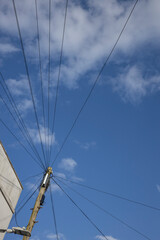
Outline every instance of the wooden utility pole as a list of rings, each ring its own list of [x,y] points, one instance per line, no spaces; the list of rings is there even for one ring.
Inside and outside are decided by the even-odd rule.
[[[53,168],[49,167],[48,168],[45,175],[44,176],[42,183],[40,187],[39,193],[34,206],[29,222],[26,229],[27,230],[31,233],[31,232],[36,221],[35,221],[39,210],[41,207],[44,196],[45,193],[50,183],[50,176],[52,173],[52,169]],[[25,237],[24,235],[23,240],[27,240],[30,238],[26,236]]]

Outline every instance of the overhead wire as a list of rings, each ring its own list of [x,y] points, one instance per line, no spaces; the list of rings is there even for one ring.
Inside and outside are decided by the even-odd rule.
[[[39,186],[35,189],[36,183],[31,189],[24,197],[20,202],[19,205],[20,205],[18,209],[15,211],[15,215],[12,216],[14,217],[10,220],[13,221],[14,218],[16,218],[15,221],[17,221],[17,223],[15,224],[19,225],[17,219],[17,216],[24,207],[29,201],[33,196],[37,190],[38,190]],[[0,219],[0,222],[6,220],[6,219],[11,217],[12,215],[9,215],[7,216],[2,219]],[[21,205],[24,201],[27,197],[27,201],[26,199],[25,203],[22,205]],[[27,196],[29,195],[28,199]],[[34,190],[33,192],[31,191]]]
[[[33,93],[32,86],[30,78],[28,66],[26,57],[23,43],[20,27],[17,13],[15,2],[15,0],[12,0],[14,11],[16,19],[16,23],[17,25],[19,37],[22,51],[24,60],[24,62],[26,70],[28,82],[31,95],[31,97],[33,105],[34,112],[37,126],[40,140],[40,143],[44,160],[46,167],[47,169],[47,165],[44,149],[42,139],[39,123],[36,107]]]
[[[145,203],[133,200],[126,197],[124,197],[120,195],[109,192],[95,188],[81,183],[76,182],[72,180],[64,178],[59,176],[53,175],[56,179],[61,179],[68,182],[75,184],[88,189],[93,190],[97,192],[105,194],[110,196],[116,198],[132,203],[137,204],[144,207],[149,208],[153,210],[160,211],[160,208],[153,206],[150,205]]]
[[[44,170],[44,168],[40,163],[40,162],[36,160],[33,156],[28,150],[25,146],[17,137],[12,131],[5,123],[0,117],[0,121],[3,125],[8,131],[17,141],[23,148],[28,154],[28,156],[29,154],[31,158]]]
[[[22,189],[19,187],[11,181],[2,175],[0,173],[0,176],[1,180],[10,185],[13,187],[15,187],[17,189]]]
[[[67,16],[68,4],[68,0],[66,0],[65,13],[64,19],[63,30],[62,38],[61,47],[59,62],[58,75],[57,81],[56,94],[54,108],[53,117],[52,128],[51,133],[52,133],[50,146],[49,157],[49,164],[50,162],[50,161],[52,149],[53,138],[55,126],[56,114],[57,107],[58,95],[59,88],[60,78],[61,71],[62,61],[63,52],[64,40],[65,34],[66,22]]]
[[[81,113],[86,105],[95,87],[96,86],[105,67],[113,53],[124,31],[128,23],[129,19],[130,19],[135,8],[139,0],[136,0],[130,12],[128,17],[127,18],[123,27],[119,34],[117,39],[112,48],[104,63],[101,68],[90,90],[77,115],[76,116],[75,120],[74,120],[72,125],[62,143],[59,150],[56,155],[53,161],[52,162],[51,166],[53,166],[53,165],[57,159],[62,150],[68,139],[76,123],[79,118]]]
[[[51,202],[52,210],[54,221],[54,223],[56,235],[57,240],[59,240],[58,230],[57,227],[57,223],[56,219],[55,210],[53,198],[51,189],[51,185],[49,186],[50,188],[50,194]]]
[[[9,112],[16,123],[22,134],[30,146],[32,150],[33,150],[31,145],[27,138],[26,137],[26,136],[23,131],[19,124],[12,113],[7,104],[1,95],[0,93],[0,98],[3,102]],[[43,164],[43,163],[42,161],[42,166],[45,168]]]
[[[24,207],[34,195],[38,189],[40,187],[38,186],[34,191],[27,199],[22,206],[20,206],[16,212],[16,218],[17,216]],[[15,218],[15,215],[14,216]]]
[[[17,220],[17,216],[24,207],[29,201],[33,196],[39,188],[40,186],[39,184],[37,187],[37,183],[41,180],[39,178],[37,182],[36,180],[36,182],[29,191],[23,198],[19,203],[18,205],[20,206],[18,208],[15,212],[15,214],[12,219],[12,221],[14,217],[15,218],[16,224],[19,225]],[[28,199],[25,201],[26,197]],[[23,203],[24,201],[24,204],[21,203]],[[28,196],[29,194],[29,198]]]
[[[104,239],[109,240],[106,236],[100,229],[91,219],[78,205],[68,194],[59,184],[60,183],[57,183],[55,179],[52,178],[55,183],[62,191],[67,197],[77,208],[82,214],[90,223],[104,238]]]
[[[32,150],[36,156],[42,164],[44,167],[44,165],[40,156],[34,144],[29,132],[23,119],[19,111],[12,95],[6,83],[3,75],[1,71],[0,74],[2,81],[3,79],[3,84],[2,83],[0,80],[0,84],[3,90],[7,97],[12,108],[13,109],[15,114],[21,125],[21,128],[16,119],[15,118],[11,112],[9,108],[7,103],[5,101],[1,95],[1,98],[2,100],[5,105],[12,116],[12,117],[17,124],[21,131],[28,144],[29,144]],[[3,85],[4,84],[4,87]]]
[[[43,84],[42,69],[41,54],[40,40],[39,25],[38,9],[37,0],[35,0],[36,17],[36,21],[37,33],[38,51],[39,67],[40,75],[41,95],[42,109],[44,130],[45,138],[45,146],[47,146],[46,135],[46,121],[45,114],[44,93]],[[46,159],[47,157],[47,150],[46,152]]]
[[[43,174],[44,176],[44,172],[43,172],[33,175],[21,180],[21,182],[24,182],[32,178],[34,178],[38,176]]]
[[[50,47],[51,43],[50,45],[51,41],[51,0],[49,0],[49,24],[48,28],[49,32],[49,37],[48,41],[49,39],[48,48],[48,162],[49,160],[49,147],[50,139],[49,141],[50,127],[50,83],[51,67],[51,45]]]
[[[114,219],[116,220],[125,226],[138,234],[148,240],[151,240],[151,238],[150,238],[135,228],[131,226],[130,225],[119,218],[117,217],[107,210],[103,208],[96,203],[86,197],[71,187],[67,184],[60,180],[57,181],[59,181],[66,186],[71,190],[81,197],[82,198],[86,200],[97,208],[104,212],[106,214],[110,216]]]

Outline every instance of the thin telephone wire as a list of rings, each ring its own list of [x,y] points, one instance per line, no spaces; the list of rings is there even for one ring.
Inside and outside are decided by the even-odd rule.
[[[57,223],[56,218],[54,205],[53,198],[51,190],[51,184],[50,186],[50,194],[52,209],[53,215],[55,228],[56,236],[57,240],[59,240],[58,232],[57,227]]]
[[[25,53],[23,43],[20,27],[17,13],[16,8],[15,2],[16,1],[12,0],[13,4],[13,6],[15,14],[17,26],[20,40],[20,42],[22,50],[24,61],[25,66],[27,75],[28,82],[30,90],[32,102],[33,103],[33,107],[35,115],[36,122],[37,126],[40,139],[40,142],[43,155],[45,164],[47,168],[47,164],[45,156],[44,149],[42,141],[41,133],[39,123],[38,117],[36,109],[36,107],[33,94],[31,82],[29,74],[29,71],[27,62]]]
[[[52,133],[50,146],[49,157],[49,164],[50,162],[51,155],[52,149],[52,145],[54,132],[55,126],[56,113],[57,105],[58,98],[58,94],[60,79],[61,70],[62,62],[63,51],[64,41],[65,32],[66,24],[67,15],[68,5],[68,0],[66,0],[65,13],[64,22],[63,29],[62,40],[61,47],[61,51],[60,55],[59,64],[58,77],[57,81],[56,94],[54,107],[53,118],[52,129],[51,133]]]
[[[45,144],[47,147],[46,134],[46,121],[45,114],[44,99],[44,93],[43,84],[42,69],[41,55],[40,40],[39,28],[38,11],[37,0],[35,0],[36,17],[37,34],[38,48],[38,53],[39,63],[40,79],[41,85],[40,83],[41,87],[41,100],[42,104],[43,118],[44,131],[45,135]],[[47,155],[46,156],[47,158]]]
[[[136,204],[141,205],[141,206],[149,208],[153,210],[160,211],[160,208],[155,207],[142,202],[137,201],[129,199],[129,198],[124,197],[120,195],[109,192],[95,188],[92,187],[81,183],[76,182],[72,180],[67,179],[54,175],[53,175],[55,178],[59,180],[60,179],[61,179],[68,182],[75,184],[88,189],[93,190],[97,192],[105,194],[113,197],[116,198],[130,202]]]
[[[94,229],[95,227],[99,233],[102,234],[103,237],[107,240],[109,240],[105,235],[99,228],[88,216],[78,205],[66,192],[55,180],[55,179],[52,178],[53,180],[62,191],[69,199],[78,209],[85,217],[91,224],[93,227],[94,225]]]
[[[0,85],[2,86],[3,90],[5,93],[17,117],[22,126],[22,128],[24,131],[26,135],[26,139],[28,139],[28,141],[27,141],[30,146],[34,152],[35,154],[42,164],[44,167],[44,165],[40,156],[36,148],[30,135],[23,119],[21,116],[21,115],[18,109],[11,93],[6,83],[3,75],[1,71],[0,74],[2,81],[3,79],[3,84],[2,83],[0,80]],[[3,85],[4,84],[4,87]]]
[[[125,226],[138,234],[148,240],[152,240],[149,237],[142,233],[138,230],[131,226],[130,225],[119,218],[115,216],[111,213],[94,202],[83,195],[74,189],[72,188],[62,181],[58,180],[62,183],[78,195],[82,198],[86,200],[97,208],[104,212],[106,214],[110,216]]]
[[[106,59],[97,76],[87,96],[78,113],[72,125],[63,141],[61,146],[51,165],[52,167],[53,165],[57,159],[62,150],[68,139],[78,119],[80,115],[88,101],[98,81],[105,67],[109,60],[117,45],[122,35],[133,12],[139,0],[136,0],[127,19],[118,37],[109,54]]]
[[[40,165],[40,164],[33,156],[24,145],[16,136],[9,128],[1,118],[0,117],[0,121],[3,125],[9,132],[17,141],[23,148],[30,156],[44,171],[44,167]]]

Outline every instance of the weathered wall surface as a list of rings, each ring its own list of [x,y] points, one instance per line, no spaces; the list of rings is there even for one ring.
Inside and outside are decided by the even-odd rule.
[[[22,190],[22,186],[12,165],[0,141],[0,228],[3,229],[1,228],[7,229],[13,214]],[[4,236],[4,234],[0,233],[0,240],[3,240]]]

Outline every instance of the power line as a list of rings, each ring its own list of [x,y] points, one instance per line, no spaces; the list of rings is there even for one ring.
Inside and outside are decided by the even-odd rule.
[[[14,11],[16,19],[17,26],[19,35],[20,42],[23,55],[24,61],[25,66],[27,75],[28,82],[31,95],[32,103],[33,103],[33,107],[35,115],[36,122],[37,126],[40,139],[40,142],[43,155],[45,164],[46,164],[46,168],[47,166],[44,150],[42,140],[40,129],[38,117],[37,113],[36,108],[35,102],[32,89],[31,81],[30,79],[28,66],[27,61],[25,54],[23,43],[20,27],[17,13],[16,8],[15,2],[16,1],[12,0]]]
[[[34,191],[27,199],[22,206],[20,206],[16,212],[16,215],[20,214],[19,213],[24,207],[33,196],[39,188],[39,185]]]
[[[8,110],[19,127],[23,135],[30,146],[32,150],[40,161],[44,167],[45,169],[45,167],[39,154],[36,148],[30,135],[23,119],[20,114],[13,97],[5,81],[3,74],[0,72],[1,79],[3,80],[3,84],[2,83],[0,80],[0,86],[1,84],[2,88],[6,95],[12,108],[13,108],[14,112],[16,115],[22,127],[22,129],[21,128],[17,121],[16,121],[7,104],[7,102],[6,104],[3,98],[2,100],[3,102],[6,106]],[[23,131],[21,130],[23,129]],[[22,132],[24,131],[24,133]],[[25,133],[25,137],[24,135]],[[4,84],[4,87],[3,85]],[[2,96],[1,97],[2,99]]]
[[[50,64],[51,60],[50,47],[51,49],[50,45],[51,31],[51,0],[49,0],[49,37],[48,41],[49,39],[48,52],[48,162],[49,160],[49,141],[50,143],[49,138],[49,134],[50,130],[49,132],[50,126],[50,70],[51,62]]]
[[[0,178],[2,178],[2,182],[3,181],[12,186],[13,187],[17,188],[17,189],[21,190],[21,188],[16,185],[11,181],[2,175],[0,173]]]
[[[69,199],[78,209],[85,217],[91,224],[93,227],[94,225],[94,229],[95,227],[99,233],[102,234],[103,237],[107,240],[109,240],[105,235],[99,228],[88,216],[77,204],[66,192],[56,181],[56,180],[52,178],[53,180],[62,191]]]
[[[17,141],[23,148],[30,156],[44,171],[43,165],[42,167],[40,164],[33,156],[24,145],[16,136],[9,128],[0,117],[0,121],[3,125],[9,132]]]
[[[80,115],[88,101],[98,81],[99,80],[102,73],[105,67],[114,51],[122,35],[133,12],[139,0],[136,0],[134,4],[126,21],[118,37],[109,54],[106,59],[97,76],[88,94],[79,111],[72,125],[63,141],[61,146],[52,163],[51,166],[54,164],[62,150],[70,135]]]
[[[58,179],[63,179],[61,180],[67,181],[74,184],[78,185],[82,187],[84,187],[88,189],[93,190],[97,192],[105,194],[119,199],[124,200],[128,202],[129,202],[140,205],[144,207],[145,207],[149,208],[153,210],[160,211],[160,208],[159,208],[149,205],[148,204],[133,200],[130,199],[125,197],[121,196],[120,195],[105,191],[95,188],[94,188],[90,186],[85,185],[81,183],[80,183],[67,179],[54,175],[55,178]]]
[[[55,127],[56,111],[57,108],[58,94],[60,79],[61,70],[62,60],[63,53],[64,39],[65,34],[66,22],[67,16],[68,4],[68,0],[66,0],[65,13],[64,21],[63,30],[62,38],[61,49],[59,63],[58,77],[57,81],[56,94],[54,107],[53,118],[52,129],[51,134],[52,132],[51,141],[50,147],[49,158],[49,163],[50,161],[52,149],[53,136]]]
[[[3,102],[9,112],[16,123],[22,134],[30,146],[32,150],[33,150],[31,145],[26,136],[21,128],[19,124],[12,113],[7,104],[1,95],[0,93],[0,98]],[[44,166],[42,161],[42,163],[43,168]]]
[[[23,182],[24,182],[32,178],[36,177],[43,174],[42,173],[43,173],[44,176],[44,172],[42,172],[40,173],[35,175],[30,176],[20,181]]]
[[[106,214],[110,216],[122,224],[128,228],[132,230],[143,237],[148,240],[152,240],[149,237],[142,233],[138,230],[131,226],[130,225],[119,218],[115,216],[107,210],[101,207],[97,204],[80,193],[74,189],[69,186],[66,183],[62,182],[64,181],[58,180],[62,183],[78,195],[82,197],[82,198],[86,200],[93,205],[102,211]]]
[[[20,205],[17,211],[15,211],[15,215],[13,217],[15,217],[16,224],[18,225],[17,216],[24,207],[33,196],[40,186],[39,184],[37,188],[36,186],[39,181],[41,180],[39,178],[38,180],[30,190],[24,197],[20,202],[19,205]],[[27,199],[25,202],[24,201],[26,198],[27,198]],[[28,199],[27,197],[28,195],[30,196],[28,197]],[[11,221],[14,219],[12,217],[12,220]],[[24,204],[22,204],[23,202],[24,202]],[[33,192],[31,191],[34,190]],[[32,193],[30,194],[32,195],[29,195],[29,194]],[[34,188],[36,187],[36,189]]]
[[[38,46],[38,50],[39,66],[40,74],[41,90],[41,98],[42,104],[43,118],[44,132],[45,130],[44,134],[45,132],[45,144],[47,147],[46,136],[46,121],[45,116],[44,101],[44,96],[43,83],[42,70],[41,55],[40,41],[39,26],[38,15],[38,11],[37,0],[35,0],[36,17],[37,35]]]
[[[53,198],[51,190],[51,184],[50,186],[50,194],[52,209],[53,215],[55,228],[56,236],[57,240],[59,240],[58,232],[57,227],[57,223],[56,218],[54,205]]]

